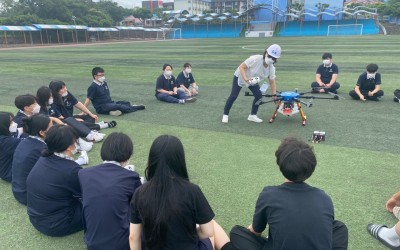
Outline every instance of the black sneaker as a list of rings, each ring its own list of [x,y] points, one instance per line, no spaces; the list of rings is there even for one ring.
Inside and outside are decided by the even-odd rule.
[[[117,125],[116,121],[112,121],[107,123],[109,128],[113,128],[113,127],[117,126]]]
[[[394,97],[393,100],[395,102],[399,102],[400,104],[400,100],[396,97]]]

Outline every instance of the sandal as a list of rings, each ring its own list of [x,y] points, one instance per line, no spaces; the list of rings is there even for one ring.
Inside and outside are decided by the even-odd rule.
[[[392,245],[388,242],[380,237],[378,233],[383,228],[387,228],[387,226],[386,225],[372,224],[368,224],[367,229],[370,234],[377,239],[383,244],[390,249],[396,250],[400,250],[400,246],[396,246],[398,247]]]

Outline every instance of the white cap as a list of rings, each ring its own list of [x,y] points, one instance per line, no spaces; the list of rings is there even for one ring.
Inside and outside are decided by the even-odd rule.
[[[271,56],[275,58],[279,58],[281,55],[281,47],[279,45],[275,44],[274,44],[270,46],[266,49],[267,53]]]

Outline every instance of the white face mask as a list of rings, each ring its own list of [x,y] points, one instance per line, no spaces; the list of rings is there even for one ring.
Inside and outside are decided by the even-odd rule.
[[[272,58],[266,57],[265,59],[265,63],[269,65],[272,64],[274,64],[274,60]]]
[[[32,110],[32,114],[38,114],[40,111],[40,107],[41,109],[40,105],[36,104],[35,108]]]
[[[66,97],[68,95],[68,91],[67,91],[61,95],[63,96],[61,97]]]
[[[17,130],[18,124],[14,122],[13,121],[10,125],[9,130],[9,132],[13,133],[17,132]]]
[[[106,80],[105,76],[101,76],[103,77],[98,78],[99,83],[100,82],[104,82]]]
[[[74,143],[75,148],[70,152],[74,155],[77,153],[78,153],[79,149],[79,147],[77,143]]]
[[[48,102],[49,105],[53,104],[53,98],[51,97]]]
[[[371,75],[371,73],[367,73],[367,79],[375,79],[375,77],[376,73],[372,73]]]
[[[323,64],[326,66],[330,65],[330,60],[329,59],[325,59],[324,61],[323,59]]]
[[[170,76],[172,75],[172,71],[170,70],[166,70],[164,73],[165,75],[169,77]]]
[[[191,68],[186,68],[185,71],[187,74],[191,73]]]

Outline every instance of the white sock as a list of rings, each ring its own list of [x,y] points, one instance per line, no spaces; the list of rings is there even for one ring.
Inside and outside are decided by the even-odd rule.
[[[398,234],[396,233],[395,226],[391,228],[384,228],[384,227],[380,229],[378,235],[383,239],[393,246],[396,247],[400,246],[400,238]]]
[[[85,159],[84,159],[80,157],[74,161],[80,165],[85,165],[86,164]]]
[[[108,128],[108,126],[109,128],[108,123],[101,123],[103,124],[99,124],[100,128],[101,129]]]

